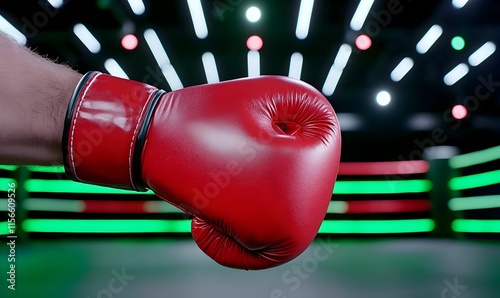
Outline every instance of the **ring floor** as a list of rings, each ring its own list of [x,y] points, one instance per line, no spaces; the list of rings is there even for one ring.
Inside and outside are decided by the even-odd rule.
[[[393,239],[357,241],[337,240],[333,241],[317,240],[297,259],[276,268],[259,271],[245,271],[226,268],[217,264],[201,252],[192,240],[89,240],[36,240],[16,247],[15,291],[8,289],[8,248],[3,238],[0,248],[1,283],[0,297],[76,298],[99,297],[136,298],[149,297],[201,297],[205,298],[238,297],[280,297],[405,298],[457,297],[464,298],[498,298],[500,293],[500,242],[426,239]]]

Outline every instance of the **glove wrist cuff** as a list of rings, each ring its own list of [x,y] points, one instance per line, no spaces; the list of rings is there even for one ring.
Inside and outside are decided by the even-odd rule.
[[[68,176],[77,181],[126,189],[147,190],[142,184],[141,173],[141,155],[149,125],[155,106],[159,99],[165,92],[155,87],[138,82],[122,79],[97,72],[89,72],[81,80],[76,88],[70,101],[66,115],[62,142],[65,171]]]

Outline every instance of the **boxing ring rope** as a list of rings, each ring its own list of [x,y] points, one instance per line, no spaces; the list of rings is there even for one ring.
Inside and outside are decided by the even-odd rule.
[[[455,219],[452,223],[452,228],[455,232],[468,233],[500,233],[500,217],[498,212],[492,217],[489,213],[486,220],[477,218],[483,213],[496,208],[500,208],[500,170],[491,170],[491,168],[497,168],[500,161],[500,146],[486,149],[453,157],[449,161],[450,167],[456,170],[460,170],[464,172],[469,172],[464,175],[452,178],[449,182],[449,188],[453,191],[459,191],[465,194],[462,196],[453,197],[448,203],[448,207],[457,214]],[[487,167],[487,171],[482,170]],[[467,213],[472,213],[469,217]]]
[[[9,183],[14,182],[27,193],[26,197],[17,198],[18,208],[22,208],[25,212],[47,212],[52,218],[33,218],[29,216],[18,222],[24,232],[33,233],[189,233],[191,220],[178,209],[154,197],[152,192],[141,193],[78,183],[63,178],[63,168],[59,166],[53,167],[29,166],[25,167],[9,166],[0,166],[0,193],[4,192],[0,200],[0,215],[7,210],[6,190]],[[432,206],[428,196],[434,185],[427,175],[430,169],[429,161],[421,160],[409,161],[367,162],[344,162],[340,164],[339,175],[328,210],[327,215],[320,229],[320,234],[369,234],[426,233],[435,230],[435,221],[430,214]],[[500,219],[470,219],[462,217],[461,212],[473,210],[500,208],[500,196],[495,188],[500,182],[500,170],[491,170],[484,172],[452,177],[448,185],[450,193],[459,193],[476,189],[492,188],[488,195],[454,196],[448,203],[449,209],[456,214],[451,227],[454,232],[481,233],[500,233]],[[484,150],[452,157],[449,161],[450,168],[457,170],[468,169],[500,160],[500,146]],[[145,218],[131,219],[124,218],[95,219],[93,214],[106,214],[125,217],[132,214],[138,215],[143,214]],[[7,235],[7,223],[4,215],[0,220],[0,235]],[[18,182],[13,178],[19,170],[28,172],[27,179]],[[160,219],[148,219],[148,214],[165,215],[174,218]],[[89,214],[89,218],[79,219],[72,218],[72,214]],[[357,216],[369,216],[370,214],[377,215],[377,219],[358,218]],[[55,218],[60,215],[66,218]],[[404,218],[407,213],[410,218]],[[394,214],[398,219],[392,219]],[[93,198],[86,199],[89,195]]]

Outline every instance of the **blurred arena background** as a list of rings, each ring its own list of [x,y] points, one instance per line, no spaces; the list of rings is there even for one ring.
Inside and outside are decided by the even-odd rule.
[[[500,2],[492,0],[441,0],[437,1],[379,0],[325,1],[315,0],[178,0],[174,1],[136,0],[53,0],[23,1],[5,0],[0,3],[0,30],[46,57],[65,63],[81,72],[98,70],[122,77],[145,82],[168,90],[250,76],[285,75],[308,82],[324,93],[338,114],[342,130],[342,160],[330,207],[314,244],[296,260],[271,270],[248,272],[220,267],[199,250],[190,235],[190,218],[150,193],[137,193],[76,183],[66,179],[62,167],[20,166],[0,165],[0,251],[0,297],[387,297],[498,297],[500,290],[500,173],[500,60],[495,46],[500,44]],[[14,212],[16,224],[8,222]],[[8,199],[15,190],[15,201]],[[15,276],[15,291],[10,287]]]

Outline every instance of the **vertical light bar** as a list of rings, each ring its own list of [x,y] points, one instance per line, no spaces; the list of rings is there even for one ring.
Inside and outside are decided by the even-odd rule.
[[[104,66],[109,73],[110,74],[113,76],[122,78],[127,79],[129,79],[128,75],[125,72],[117,62],[117,61],[112,58],[110,58],[105,61]]]
[[[301,0],[301,2],[299,10],[298,18],[296,30],[296,37],[301,40],[306,38],[308,35],[312,13],[313,8],[314,4],[314,0]]]
[[[352,52],[352,49],[350,45],[346,44],[342,44],[336,57],[334,61],[334,65],[338,68],[342,68],[341,69],[345,68],[346,65],[349,59]]]
[[[469,0],[452,0],[452,4],[455,8],[459,9],[463,7],[467,4]]]
[[[352,47],[347,44],[342,44],[331,68],[328,74],[323,87],[322,92],[327,96],[331,96],[334,92],[343,72],[344,69],[349,59],[352,52]]]
[[[80,23],[77,23],[73,28],[73,32],[87,48],[89,51],[95,54],[99,52],[101,48],[101,46],[98,40],[92,34],[87,28],[87,27]]]
[[[159,66],[161,68],[166,65],[171,63],[166,52],[162,45],[156,32],[152,29],[147,29],[144,33],[145,40],[153,54],[153,55]]]
[[[340,79],[343,72],[343,69],[339,69],[333,66],[330,70],[324,84],[322,91],[326,96],[331,96],[334,92]]]
[[[468,59],[469,64],[472,66],[476,66],[483,62],[485,60],[490,56],[496,51],[496,45],[492,42],[487,42],[472,54],[470,56]]]
[[[248,62],[248,77],[256,77],[260,76],[260,55],[258,51],[250,50],[252,51],[249,51],[247,56]]]
[[[48,0],[49,4],[54,8],[58,9],[59,8],[63,5],[64,1],[62,0]]]
[[[432,46],[442,34],[443,30],[441,26],[437,25],[433,25],[426,33],[418,43],[417,42],[416,48],[417,52],[421,54],[425,54]]]
[[[301,53],[296,52],[291,55],[290,63],[290,67],[288,76],[295,79],[300,80],[303,63],[303,57]]]
[[[168,56],[156,32],[152,29],[147,29],[144,33],[145,40],[149,47],[162,72],[166,79],[168,84],[172,90],[177,90],[183,88],[183,86],[175,70],[171,64]]]
[[[183,85],[177,73],[171,64],[169,64],[164,67],[160,68],[167,81],[169,85],[172,90],[178,90],[183,88]]]
[[[202,7],[200,0],[187,0],[188,4],[195,31],[196,36],[200,39],[205,39],[208,35],[208,30]]]
[[[399,82],[411,69],[414,65],[414,63],[412,59],[408,57],[405,57],[395,68],[391,73],[391,79],[396,82]]]
[[[218,73],[215,59],[214,55],[210,52],[205,52],[202,56],[202,60],[208,84],[209,83],[215,83],[220,81]]]
[[[356,10],[350,23],[350,25],[351,29],[355,31],[359,31],[363,26],[369,12],[374,2],[374,0],[360,0],[360,2]]]
[[[454,68],[447,74],[445,75],[444,79],[444,83],[449,86],[453,85],[466,75],[469,71],[469,67],[464,63],[461,63]]]
[[[142,15],[145,11],[145,6],[142,0],[128,0],[129,5],[134,13],[134,14],[138,15]]]
[[[9,22],[3,17],[0,14],[0,31],[4,32],[7,35],[11,37],[17,42],[22,45],[26,44],[27,40],[26,36],[23,34],[18,30]]]

